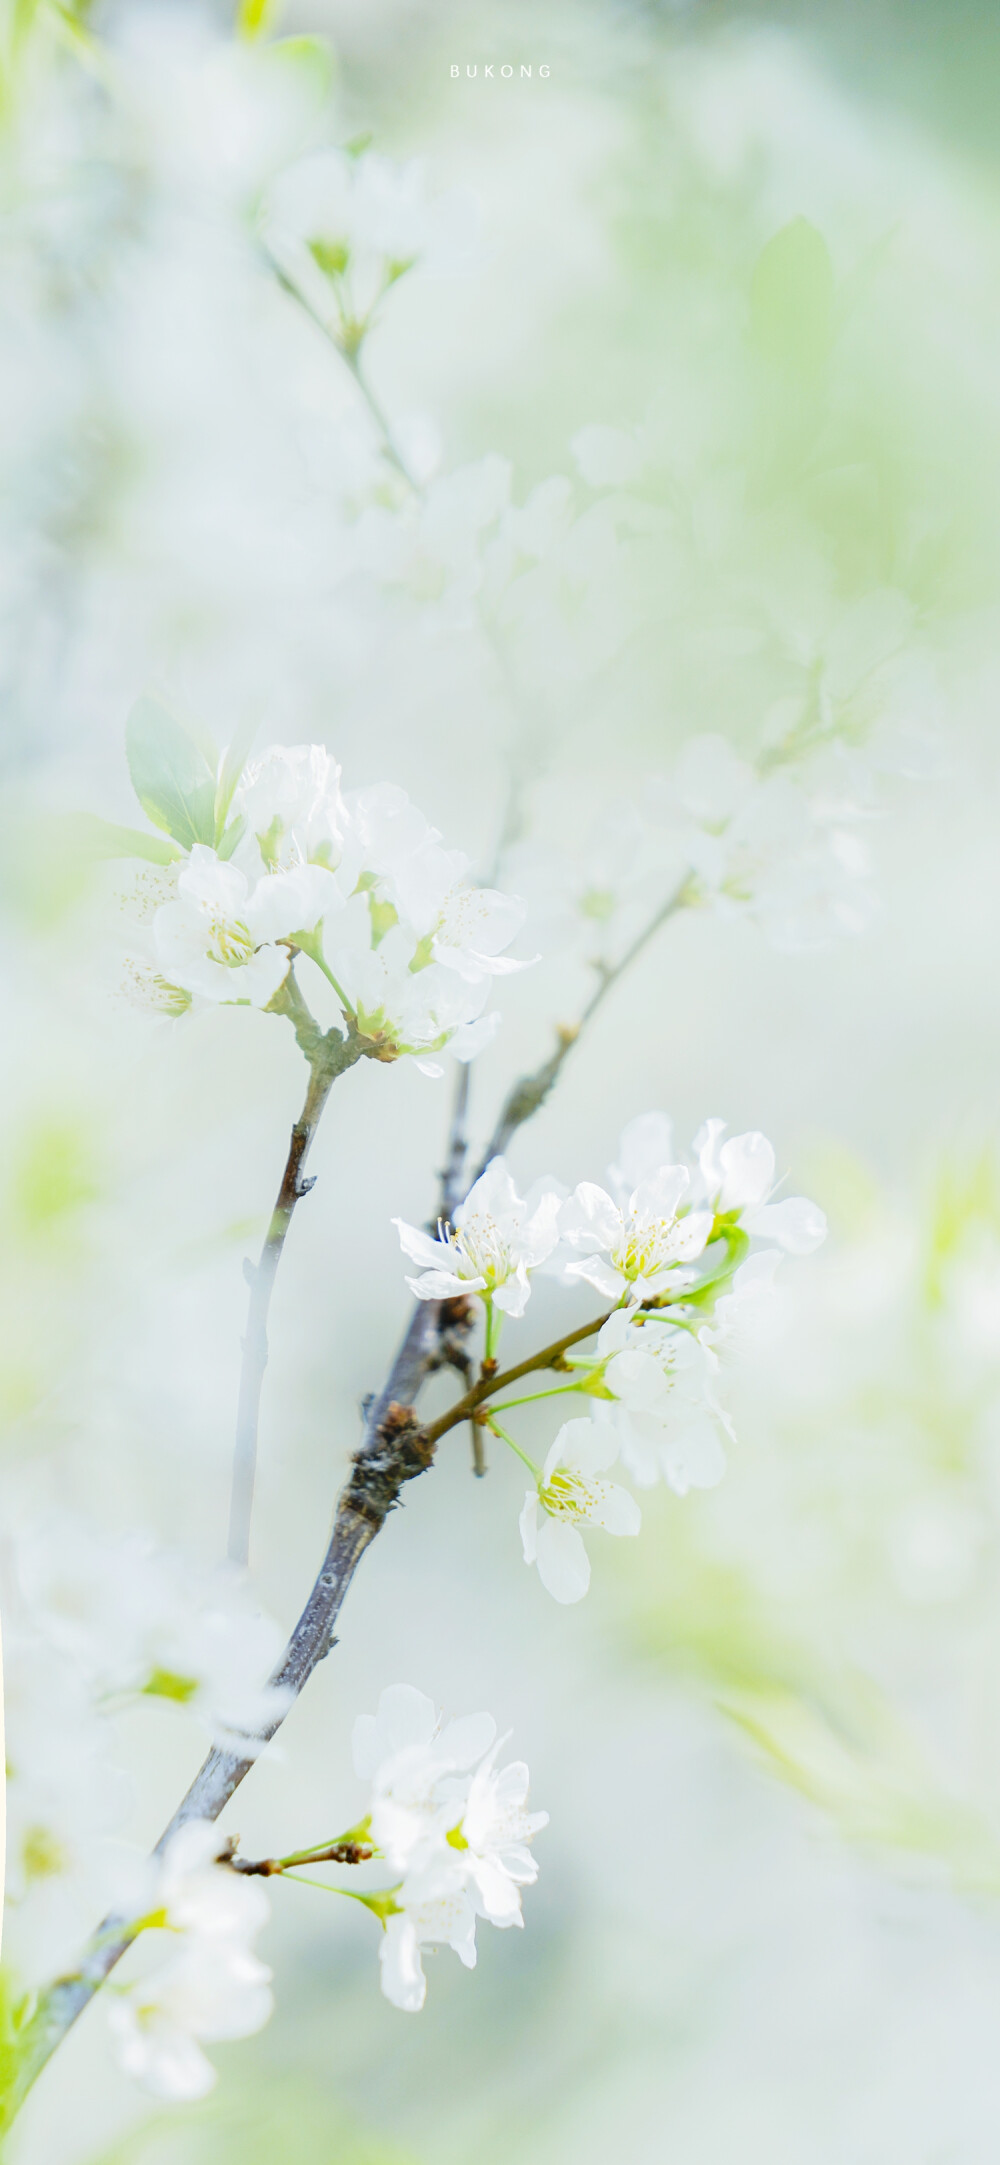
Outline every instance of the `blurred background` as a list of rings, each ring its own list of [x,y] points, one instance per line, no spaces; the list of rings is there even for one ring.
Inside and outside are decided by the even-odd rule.
[[[669,836],[718,833],[722,815],[698,802],[706,735],[765,770],[779,748],[798,790],[796,835],[756,835],[617,986],[511,1157],[518,1177],[599,1178],[627,1118],[662,1106],[685,1146],[706,1114],[767,1132],[792,1183],[829,1211],[828,1247],[795,1264],[734,1370],[732,1462],[717,1491],[645,1499],[642,1541],[597,1552],[587,1604],[557,1610],[519,1556],[520,1472],[506,1463],[475,1484],[457,1435],[390,1524],[349,1596],[336,1649],[225,1819],[251,1853],[275,1853],[358,1813],[349,1729],[401,1677],[455,1712],[490,1707],[550,1813],[522,1934],[486,1934],[472,1976],[441,1951],[419,2020],[380,1999],[374,1920],[280,1884],[261,1951],[276,1970],[277,2014],[259,2038],[212,2049],[221,2079],[203,2106],[159,2111],[118,2073],[97,2005],[45,2073],[9,2143],[12,2165],[444,2165],[516,2157],[527,2165],[736,2165],[995,2165],[1000,2122],[1000,1164],[997,1128],[997,608],[1000,597],[1000,212],[996,139],[1000,23],[973,0],[628,5],[628,0],[330,0],[264,17],[213,5],[9,5],[3,16],[0,159],[4,1000],[1,1511],[11,1777],[5,1961],[31,1984],[66,1962],[96,1919],[121,1845],[154,1840],[204,1748],[194,1711],[150,1697],[122,1713],[89,1704],[69,1653],[40,1658],[27,1557],[61,1553],[68,1525],[154,1537],[207,1586],[222,1560],[245,1287],[301,1096],[301,1059],[281,1023],[235,1006],[168,1024],[123,998],[136,869],[87,857],[77,814],[134,822],[122,737],[132,701],[153,689],[224,741],[256,718],[259,742],[327,742],[350,784],[395,780],[487,874],[499,846],[543,963],[502,987],[503,1030],[472,1070],[472,1126],[482,1139],[512,1077],[539,1061],[641,919]],[[252,1576],[279,1643],[314,1575],[366,1392],[379,1385],[407,1309],[393,1214],[420,1222],[432,1208],[451,1091],[401,1064],[352,1072],[332,1102],[275,1296]],[[273,270],[298,160],[366,137],[451,206],[364,340],[366,378],[420,486],[403,490],[343,357]],[[566,1306],[555,1287],[532,1300],[531,1343]]]

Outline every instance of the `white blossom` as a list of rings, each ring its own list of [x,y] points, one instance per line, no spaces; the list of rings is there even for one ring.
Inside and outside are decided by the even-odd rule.
[[[623,1203],[593,1182],[581,1182],[559,1212],[559,1234],[576,1256],[564,1266],[565,1278],[585,1280],[606,1298],[636,1304],[689,1282],[687,1267],[702,1253],[712,1229],[711,1212],[681,1207],[690,1189],[690,1176],[685,1166],[667,1164],[640,1181]]]
[[[547,1812],[529,1813],[526,1809],[530,1776],[525,1762],[513,1762],[498,1771],[495,1760],[506,1738],[501,1738],[474,1772],[457,1833],[466,1847],[458,1852],[474,1888],[479,1913],[498,1926],[523,1925],[520,1888],[535,1881],[539,1869],[527,1845],[548,1822]]]
[[[617,1437],[610,1428],[585,1417],[565,1422],[553,1442],[536,1485],[527,1492],[519,1523],[526,1563],[536,1563],[542,1583],[559,1603],[572,1603],[582,1598],[590,1583],[590,1562],[578,1527],[592,1524],[613,1535],[636,1535],[642,1520],[638,1505],[628,1491],[600,1477],[619,1455]]]
[[[804,1197],[789,1197],[773,1203],[768,1200],[775,1186],[776,1161],[772,1144],[757,1130],[722,1141],[727,1123],[717,1118],[706,1120],[694,1139],[703,1194],[716,1217],[734,1218],[748,1235],[800,1256],[814,1252],[826,1237],[827,1226],[824,1212]]]
[[[211,848],[196,843],[177,881],[177,899],[160,909],[152,927],[157,958],[164,978],[210,1001],[267,1006],[290,967],[287,942],[296,932],[312,932],[325,913],[341,909],[343,898],[334,873],[319,864],[298,864],[294,869],[265,875],[253,885],[237,865],[221,860]]]
[[[216,2071],[198,2041],[219,2041],[252,2035],[265,2025],[271,2013],[270,1970],[252,1954],[236,1949],[213,1950],[199,1944],[187,1946],[158,1971],[130,1986],[110,2004],[109,2023],[121,2069],[155,2096],[173,2102],[193,2101],[209,2093],[216,2080]]]
[[[218,1861],[224,1845],[216,1826],[193,1820],[175,1831],[158,1863],[147,1871],[143,1897],[144,1938],[178,1943],[159,1968],[129,1984],[111,2006],[110,2021],[121,2066],[154,2094],[177,2101],[205,2095],[215,2081],[215,2070],[200,2048],[200,2042],[252,2035],[266,2023],[272,2010],[271,1971],[253,1954],[252,1943],[270,1913],[263,1887]]]
[[[233,813],[244,817],[249,831],[256,837],[265,862],[270,870],[290,870],[304,863],[315,863],[336,871],[352,853],[353,835],[347,809],[340,787],[341,770],[324,746],[311,744],[292,747],[277,745],[246,767],[233,800]],[[356,869],[348,880],[345,867],[341,884],[345,895],[354,886]]]
[[[475,1293],[513,1318],[523,1315],[531,1290],[530,1275],[552,1254],[557,1242],[557,1218],[564,1192],[555,1181],[544,1178],[534,1184],[524,1199],[519,1196],[503,1157],[493,1159],[454,1213],[454,1225],[439,1225],[437,1239],[399,1219],[394,1219],[404,1253],[422,1268],[419,1276],[406,1281],[419,1299],[444,1299]]]
[[[388,1917],[380,1954],[382,1990],[402,2010],[417,2011],[423,2004],[427,1986],[419,1953],[424,1944],[448,1943],[467,1967],[475,1966],[477,1917],[504,1928],[522,1922],[520,1889],[538,1875],[528,1844],[547,1821],[547,1814],[527,1812],[528,1770],[521,1761],[498,1771],[495,1761],[505,1739],[496,1740],[493,1717],[482,1714],[445,1722],[429,1697],[400,1684],[382,1693],[376,1715],[360,1717],[354,1729],[355,1770],[372,1783],[370,1831],[388,1866],[404,1874],[390,1896],[396,1908]]]
[[[442,611],[453,627],[471,620],[488,575],[491,540],[509,500],[511,471],[509,462],[493,453],[433,480],[418,498],[410,494],[398,508],[374,503],[361,514],[355,532],[355,550],[360,567],[385,586],[405,589],[413,601]]]
[[[371,1835],[391,1866],[405,1870],[434,1856],[447,1829],[450,1791],[442,1787],[449,1777],[466,1772],[487,1754],[497,1732],[492,1717],[482,1713],[444,1724],[432,1700],[408,1686],[398,1685],[382,1692],[376,1715],[358,1717],[353,1732],[353,1751],[356,1773],[372,1782]]]
[[[322,298],[325,279],[339,292],[346,322],[363,323],[388,287],[415,264],[444,271],[460,268],[468,256],[475,226],[473,198],[458,190],[428,198],[423,161],[396,162],[372,149],[353,155],[345,150],[323,149],[295,162],[271,185],[262,222],[269,245],[297,275],[311,295]]]
[[[662,1476],[677,1494],[718,1484],[727,1463],[720,1430],[729,1426],[715,1395],[714,1376],[718,1363],[709,1346],[687,1329],[679,1328],[655,1316],[639,1316],[620,1308],[605,1322],[597,1341],[601,1381],[616,1401],[613,1409],[598,1401],[597,1416],[608,1415],[614,1426],[623,1465],[640,1486],[650,1487]]]
[[[707,736],[690,740],[669,783],[661,791],[663,818],[674,826],[698,892],[722,911],[752,914],[777,947],[794,952],[827,945],[835,936],[861,932],[870,919],[867,851],[856,828],[863,809],[844,792],[832,795],[815,760],[791,760],[762,773],[737,756],[725,738]]]
[[[388,1918],[380,1949],[381,1984],[383,1993],[400,2011],[419,2012],[425,2003],[426,1979],[421,1959],[421,1948],[429,1944],[447,1944],[457,1953],[464,1966],[471,1969],[476,1964],[476,1912],[468,1893],[459,1883],[439,1893],[414,1902]]]
[[[288,1696],[264,1683],[283,1641],[279,1626],[261,1613],[246,1584],[230,1569],[199,1575],[181,1555],[159,1548],[140,1532],[114,1537],[98,1533],[82,1519],[50,1517],[23,1531],[15,1550],[16,1584],[30,1624],[39,1640],[68,1662],[99,1704],[137,1693],[192,1710],[216,1744],[254,1757],[262,1730],[282,1712]]]

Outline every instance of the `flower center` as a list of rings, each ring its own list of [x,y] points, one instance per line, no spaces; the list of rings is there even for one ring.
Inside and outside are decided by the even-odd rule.
[[[216,918],[211,921],[211,930],[208,950],[209,958],[227,968],[245,967],[256,950],[247,926],[238,920],[228,921]]]
[[[621,1241],[611,1252],[611,1262],[630,1280],[652,1277],[672,1260],[678,1220],[673,1219],[623,1221]]]
[[[592,1508],[601,1501],[602,1485],[588,1480],[565,1468],[556,1468],[547,1484],[539,1486],[539,1496],[544,1508],[552,1516],[575,1521],[588,1516]]]
[[[484,1278],[488,1289],[502,1284],[515,1272],[516,1264],[511,1248],[494,1219],[486,1214],[477,1213],[465,1220],[458,1231],[449,1234],[449,1239],[470,1267],[470,1274]]]

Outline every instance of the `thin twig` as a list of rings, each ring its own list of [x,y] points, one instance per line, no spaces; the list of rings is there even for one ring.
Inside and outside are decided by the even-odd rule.
[[[514,1134],[547,1100],[573,1047],[612,989],[661,928],[686,902],[689,877],[686,873],[684,879],[639,933],[616,964],[601,969],[598,982],[575,1025],[559,1026],[555,1050],[536,1070],[518,1079],[508,1094],[476,1174],[480,1175],[492,1158],[504,1155]]]

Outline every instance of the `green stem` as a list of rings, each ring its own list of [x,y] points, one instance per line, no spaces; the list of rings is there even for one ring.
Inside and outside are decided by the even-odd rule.
[[[501,1412],[542,1401],[553,1396],[582,1391],[586,1383],[582,1380],[573,1384],[558,1386],[539,1392],[528,1394],[522,1397],[504,1400],[497,1404],[491,1402],[491,1412]]]
[[[326,962],[321,942],[317,934],[303,935],[299,934],[295,943],[299,950],[316,965],[335,991],[345,1014],[345,1018],[352,1022],[356,1020],[355,1013],[346,994]]]
[[[486,1422],[493,1432],[508,1445],[531,1473],[537,1484],[541,1486],[542,1474],[538,1467],[505,1429],[489,1415]]]
[[[486,1322],[484,1356],[484,1365],[495,1360],[497,1347],[499,1342],[503,1319],[502,1312],[496,1311],[492,1296],[484,1295],[484,1302],[486,1313]]]

